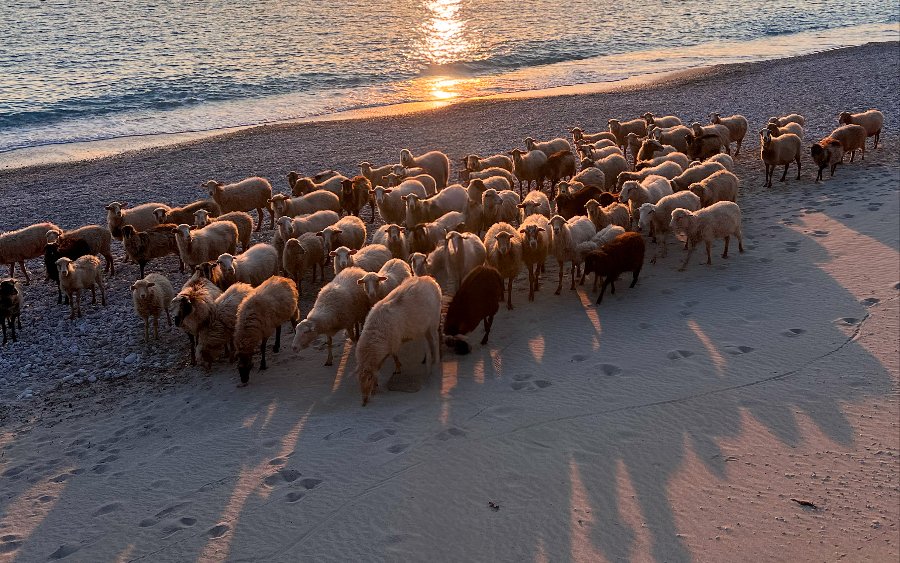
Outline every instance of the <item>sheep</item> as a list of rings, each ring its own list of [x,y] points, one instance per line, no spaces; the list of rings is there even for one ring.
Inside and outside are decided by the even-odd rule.
[[[771,133],[774,138],[786,133],[791,133],[797,135],[802,140],[804,137],[804,128],[797,123],[791,122],[780,128],[777,124],[769,123],[765,126]]]
[[[594,148],[588,145],[584,145],[579,147],[578,151],[582,158],[582,159],[587,158],[593,160],[599,160],[607,157],[611,155],[619,155],[624,157],[623,151],[617,146],[608,146],[600,148]]]
[[[784,182],[791,161],[796,161],[798,172],[797,178],[799,181],[801,169],[801,159],[802,143],[799,137],[793,134],[785,134],[778,137],[773,137],[768,129],[760,130],[761,143],[761,158],[765,164],[766,171],[764,187],[771,187],[775,168],[778,165],[784,165],[784,172],[780,181]]]
[[[387,187],[386,178],[393,170],[394,164],[390,164],[379,167],[373,167],[371,163],[364,161],[359,164],[360,170],[360,174],[371,182],[372,186],[376,187],[380,186]]]
[[[403,196],[411,194],[415,194],[419,197],[423,198],[427,197],[424,185],[420,182],[413,180],[403,181],[399,186],[392,188],[388,188],[377,186],[369,192],[374,198],[375,204],[384,223],[394,223],[399,224],[403,222],[406,214],[405,203]]]
[[[859,125],[852,124],[841,126],[831,132],[830,137],[840,142],[845,152],[849,152],[851,155],[850,163],[854,161],[856,150],[862,150],[862,160],[865,160],[865,150],[866,132],[865,128]]]
[[[55,241],[45,246],[44,260],[46,271],[46,281],[52,281],[56,283],[58,291],[57,304],[61,304],[64,302],[56,262],[59,258],[65,257],[74,260],[82,256],[93,254],[87,242],[81,239],[77,239],[66,242],[62,245]],[[67,296],[64,304],[68,304]]]
[[[633,132],[626,134],[624,151],[623,155],[627,157],[627,154],[631,154],[636,163],[636,156],[646,137],[637,134]]]
[[[295,281],[298,293],[302,291],[302,277],[307,267],[312,265],[312,281],[316,282],[316,266],[320,271],[320,280],[324,282],[324,273],[325,253],[323,245],[323,239],[312,233],[305,233],[296,238],[291,238],[286,241],[282,257],[283,269],[287,277]]]
[[[531,190],[517,207],[522,210],[522,220],[532,215],[537,214],[541,215],[549,219],[551,215],[551,208],[549,200],[545,194],[538,190]]]
[[[304,320],[297,324],[294,338],[292,344],[292,349],[295,353],[307,348],[319,335],[326,335],[328,354],[324,366],[333,365],[333,336],[343,329],[352,340],[358,338],[359,328],[369,311],[369,298],[358,282],[367,272],[357,267],[348,267],[336,275],[333,280],[321,288],[311,309]]]
[[[20,283],[15,279],[5,279],[0,282],[0,327],[2,327],[3,337],[2,345],[4,345],[8,342],[7,335],[7,324],[11,332],[11,337],[13,342],[17,342],[16,331],[16,324],[22,330],[21,319],[22,300],[24,295]]]
[[[391,251],[386,246],[379,244],[371,244],[359,250],[355,250],[342,246],[328,253],[328,255],[334,258],[333,267],[335,275],[348,267],[355,266],[365,271],[376,272],[392,257]]]
[[[234,359],[233,340],[238,308],[245,298],[253,292],[254,288],[248,284],[236,282],[214,300],[212,313],[208,322],[199,328],[197,336],[197,352],[207,371],[209,371],[214,360],[226,352],[230,361]]]
[[[21,229],[0,234],[0,264],[9,264],[9,277],[14,277],[15,271],[15,263],[19,263],[27,284],[31,282],[25,264],[25,260],[41,257],[44,253],[46,245],[46,238],[48,231],[62,231],[59,227],[49,222],[42,222]]]
[[[280,349],[282,324],[288,321],[295,322],[299,321],[298,294],[293,282],[283,277],[274,276],[265,281],[242,300],[238,307],[233,340],[238,362],[238,370],[241,381],[239,387],[245,387],[249,382],[249,373],[253,366],[253,356],[258,347],[261,353],[260,370],[266,370],[266,344],[274,331],[275,341],[272,351],[277,354]]]
[[[709,157],[702,162],[698,161],[692,162],[690,166],[696,166],[705,163],[717,163],[723,166],[728,171],[734,172],[734,161],[732,157],[724,153],[719,153]]]
[[[365,243],[367,233],[365,225],[362,220],[357,217],[351,216],[346,216],[335,223],[317,232],[317,236],[322,236],[325,250],[329,251],[341,246],[345,246],[352,249],[361,249]]]
[[[665,178],[660,176],[650,175],[640,182],[633,180],[626,181],[623,185],[619,196],[620,202],[629,204],[632,211],[632,217],[637,220],[639,207],[644,203],[656,203],[664,196],[672,194],[672,188],[670,182]]]
[[[717,133],[713,133],[698,135],[691,133],[686,136],[686,140],[688,144],[687,154],[691,159],[703,161],[720,153],[723,145],[721,136]]]
[[[867,137],[874,137],[874,144],[873,149],[877,149],[884,120],[884,114],[876,109],[871,109],[861,113],[853,114],[847,111],[842,112],[838,117],[838,121],[840,125],[848,125],[853,124],[862,126],[866,131]]]
[[[484,226],[488,228],[496,223],[503,222],[510,223],[518,218],[519,212],[518,206],[521,201],[520,195],[510,189],[499,191],[492,189],[488,189],[482,195],[482,204],[483,214],[482,218]]]
[[[496,167],[492,167],[479,171],[472,171],[464,170],[460,171],[459,176],[461,182],[469,182],[474,179],[486,179],[494,177],[504,177],[510,184],[510,186],[514,185],[516,178],[513,173],[503,168]]]
[[[728,129],[729,135],[729,140],[736,143],[735,157],[739,155],[742,143],[748,129],[748,120],[742,115],[737,114],[722,118],[718,112],[711,112],[709,116],[711,124],[723,125]]]
[[[437,151],[432,151],[416,157],[415,158],[407,148],[400,151],[400,164],[405,167],[418,167],[423,169],[435,180],[438,190],[441,190],[447,186],[449,178],[450,164],[448,157],[444,153]]]
[[[44,259],[47,280],[56,282],[58,290],[58,304],[62,302],[62,293],[55,261],[62,257],[66,257],[73,260],[88,254],[103,255],[105,259],[105,269],[111,276],[115,274],[114,264],[111,252],[111,233],[107,228],[96,225],[88,225],[65,233],[55,230],[47,231],[46,236],[47,243],[44,250]]]
[[[352,179],[344,179],[342,182],[342,189],[340,198],[342,210],[349,215],[354,215],[358,217],[362,208],[368,203],[370,207],[371,217],[374,222],[374,199],[369,195],[372,188],[372,184],[368,179],[363,176],[356,176]]]
[[[454,231],[447,233],[445,237],[446,243],[446,267],[450,277],[456,282],[457,286],[473,268],[484,263],[486,258],[486,250],[484,244],[480,238],[473,234]]]
[[[651,176],[659,176],[670,180],[678,176],[683,173],[683,169],[677,162],[667,161],[652,167],[642,169],[638,171],[632,172],[627,171],[620,173],[616,181],[618,191],[621,191],[626,181],[642,181]]]
[[[204,227],[216,221],[227,221],[233,223],[237,228],[242,251],[246,251],[250,245],[250,238],[253,231],[253,219],[248,213],[239,211],[231,212],[220,215],[214,219],[210,219],[209,213],[205,210],[199,210],[194,213],[194,225],[198,227]]]
[[[454,185],[441,190],[438,194],[424,199],[414,193],[403,195],[402,199],[406,204],[406,227],[411,228],[417,224],[432,221],[451,211],[467,212],[469,199],[466,189],[458,185]]]
[[[736,201],[738,191],[740,183],[738,177],[730,172],[724,170],[715,173],[697,183],[692,183],[688,189],[700,198],[702,207],[707,207],[719,201]]]
[[[823,171],[830,166],[831,177],[833,177],[837,165],[842,163],[844,154],[843,145],[837,140],[829,136],[810,146],[811,156],[818,167],[818,171],[815,182],[818,182],[823,179]]]
[[[121,228],[127,225],[132,225],[137,231],[144,231],[160,223],[156,217],[156,209],[163,209],[167,212],[171,209],[167,205],[160,203],[146,203],[132,208],[128,208],[128,202],[118,202],[114,201],[105,206],[107,213],[107,225],[113,237],[118,240],[122,240]]]
[[[604,171],[597,167],[589,167],[581,171],[570,179],[572,183],[578,182],[585,186],[594,187],[602,189],[606,186],[606,177]]]
[[[591,252],[600,248],[617,237],[617,236],[626,232],[624,228],[618,225],[609,225],[600,230],[592,237],[590,241],[583,242],[576,246],[576,252],[581,263],[583,263],[587,255]],[[581,277],[580,285],[584,284],[584,276]]]
[[[568,221],[561,216],[555,215],[549,220],[550,230],[550,243],[549,247],[550,253],[556,258],[559,268],[559,282],[555,294],[561,294],[565,262],[571,262],[571,290],[575,290],[575,281],[576,269],[580,266],[579,259],[576,253],[576,247],[581,243],[590,240],[596,233],[593,223],[586,217],[582,216],[574,217]]]
[[[223,253],[235,254],[238,235],[237,227],[232,222],[221,222],[217,221],[205,227],[191,231],[187,224],[180,224],[175,231],[175,239],[182,262],[191,268],[203,262],[209,261],[214,259]]]
[[[562,138],[557,138],[544,142],[538,141],[528,136],[524,141],[527,152],[538,150],[545,153],[548,158],[555,153],[571,151],[571,147],[568,141]]]
[[[427,269],[427,260],[428,256],[424,253],[420,252],[412,252],[408,260],[413,275],[418,276],[429,275]]]
[[[388,187],[395,187],[404,181],[409,180],[414,180],[420,183],[424,186],[426,195],[428,197],[435,195],[438,191],[436,182],[433,177],[426,173],[415,173],[424,170],[419,168],[413,169],[408,169],[396,164],[393,173],[388,175]]]
[[[470,180],[466,189],[469,200],[473,202],[483,203],[483,195],[489,188],[499,192],[511,190],[512,184],[502,177],[497,176],[484,179],[474,178]]]
[[[615,137],[620,148],[626,149],[626,138],[630,132],[639,137],[646,137],[647,133],[647,122],[643,119],[636,119],[623,122],[617,119],[610,119],[608,122],[609,130]]]
[[[780,127],[782,127],[790,123],[796,123],[801,126],[805,126],[805,118],[799,114],[795,113],[780,117],[771,117],[767,123],[774,123]]]
[[[610,190],[615,188],[619,174],[628,170],[629,166],[623,155],[614,154],[593,162],[587,161],[582,161],[582,172],[593,167],[604,173],[604,185],[601,187],[605,190]]]
[[[166,209],[165,207],[159,207],[154,210],[154,214],[159,224],[169,223],[174,224],[191,223],[195,220],[196,212],[202,210],[206,212],[208,216],[215,217],[222,214],[221,207],[213,200],[207,199],[194,202],[183,207]]]
[[[585,205],[587,215],[598,231],[610,225],[615,225],[620,226],[626,229],[630,228],[632,221],[631,214],[629,211],[629,207],[618,202],[614,202],[604,206],[596,199],[591,199]]]
[[[506,292],[507,296],[507,309],[512,311],[512,285],[523,265],[522,256],[522,240],[516,229],[506,222],[501,222],[493,225],[489,228],[485,236],[484,241],[486,252],[486,262],[500,273],[502,279],[508,280]],[[501,299],[504,294],[501,290]]]
[[[444,334],[452,338],[472,332],[478,327],[479,323],[483,323],[485,333],[481,341],[482,346],[487,344],[494,318],[499,309],[499,302],[502,302],[504,289],[502,276],[496,269],[490,266],[478,266],[470,272],[462,282],[458,290],[454,295],[448,307],[443,327]],[[469,347],[463,340],[456,340],[458,353],[469,353]]]
[[[647,112],[641,116],[645,121],[648,128],[654,126],[661,128],[672,128],[683,124],[680,118],[671,115],[662,117],[655,116],[653,113]]]
[[[410,251],[427,254],[433,251],[441,244],[445,241],[445,237],[448,232],[455,230],[459,230],[464,223],[466,218],[463,213],[453,211],[444,215],[433,222],[420,224],[410,229],[408,238]]]
[[[718,135],[721,141],[721,145],[727,154],[731,155],[730,147],[731,137],[731,133],[728,127],[723,124],[713,124],[703,125],[697,122],[691,124],[692,133],[696,138],[708,134],[714,134]]]
[[[223,292],[210,280],[195,275],[188,280],[169,305],[170,310],[174,312],[173,318],[175,326],[181,328],[189,338],[190,364],[196,366],[196,349],[197,337],[202,327],[207,326],[215,314],[215,301]]]
[[[92,255],[85,255],[74,261],[68,258],[61,258],[56,262],[62,288],[68,296],[71,310],[70,320],[75,320],[77,311],[78,318],[82,316],[80,304],[82,289],[90,289],[92,293],[92,303],[96,303],[96,287],[100,287],[101,299],[101,305],[106,306],[105,293],[99,259]]]
[[[594,198],[599,197],[602,192],[601,188],[594,186],[581,186],[574,192],[569,191],[570,186],[576,187],[580,184],[560,182],[559,187],[559,193],[556,198],[556,212],[567,220],[577,215],[583,215],[585,212],[585,204]]]
[[[679,152],[686,153],[688,149],[688,145],[687,136],[691,134],[691,129],[683,125],[677,125],[677,126],[666,128],[653,127],[648,130],[648,136],[658,141],[664,145],[669,145],[675,147]]]
[[[522,257],[528,271],[529,283],[529,302],[534,301],[534,293],[539,291],[539,273],[543,271],[543,267],[549,252],[550,241],[549,236],[549,220],[543,215],[537,214],[526,217],[520,225],[519,232],[522,236]]]
[[[656,263],[658,252],[661,245],[663,258],[667,255],[667,240],[670,229],[671,214],[674,209],[679,208],[697,212],[701,207],[701,198],[691,191],[683,191],[662,197],[657,203],[643,203],[639,209],[639,230],[646,230],[659,241],[661,235],[661,241],[650,263]]]
[[[666,145],[655,139],[649,138],[645,138],[642,142],[635,156],[636,165],[641,162],[650,160],[657,156],[656,153],[660,153],[659,156],[668,154],[678,152],[674,146]]]
[[[531,183],[534,181],[538,189],[542,186],[544,179],[547,160],[547,155],[542,151],[537,150],[525,152],[518,149],[514,149],[507,154],[512,155],[514,165],[513,172],[518,182],[519,191],[521,196],[523,191],[522,187],[524,182],[527,188],[531,188]]]
[[[329,210],[321,210],[307,215],[303,215],[290,219],[286,222],[282,220],[281,225],[290,225],[288,230],[290,237],[284,237],[285,240],[298,237],[304,233],[310,232],[315,233],[322,231],[329,226],[335,224],[340,220],[339,216],[336,212]]]
[[[378,244],[383,245],[389,249],[393,258],[399,258],[404,260],[408,257],[410,250],[410,242],[407,236],[407,229],[395,224],[385,224],[377,229],[372,238],[372,244]]]
[[[165,313],[169,326],[172,326],[172,320],[168,309],[168,305],[174,297],[175,293],[170,281],[163,274],[152,273],[133,283],[131,287],[134,308],[137,315],[144,320],[144,341],[149,343],[149,321],[152,316],[154,320],[154,339],[159,340],[159,318],[161,313]]]
[[[575,156],[570,150],[566,150],[553,153],[548,157],[545,170],[545,175],[550,179],[551,187],[556,185],[558,181],[564,178],[571,178],[575,176],[577,171],[577,164]]]
[[[337,175],[327,179],[320,183],[315,182],[312,178],[296,178],[294,183],[290,184],[292,196],[297,197],[322,190],[327,191],[339,197],[341,193],[342,181],[349,179],[342,175]]]
[[[309,214],[324,210],[328,210],[337,213],[341,211],[341,205],[340,198],[332,192],[325,190],[318,190],[299,197],[290,198],[283,194],[276,194],[269,200],[272,205],[276,219],[282,216],[288,216],[292,217],[303,214]]]
[[[139,265],[141,278],[144,277],[145,267],[150,260],[171,255],[180,256],[176,234],[179,226],[172,224],[161,224],[141,232],[136,231],[132,225],[125,225],[122,229],[122,241],[127,255],[131,260]],[[184,271],[184,261],[179,261],[180,271]]]
[[[591,134],[584,133],[582,129],[575,127],[570,132],[576,145],[582,142],[591,143],[606,139],[616,142],[617,141],[616,137],[612,133],[607,131]]]
[[[607,285],[611,286],[611,293],[615,294],[614,283],[623,272],[632,272],[633,278],[629,287],[634,288],[638,280],[643,264],[645,249],[645,241],[639,233],[628,232],[620,235],[600,248],[589,253],[585,258],[585,265],[582,280],[590,273],[594,273],[594,288],[596,288],[597,276],[603,276],[603,282],[596,304],[601,305]]]
[[[691,184],[698,182],[715,173],[727,169],[718,162],[706,162],[702,163],[698,162],[692,163],[686,168],[682,174],[671,179],[672,188],[673,192],[687,190]]]
[[[221,289],[225,290],[234,283],[239,282],[248,283],[255,288],[271,277],[277,274],[280,265],[278,254],[274,246],[264,243],[259,243],[251,247],[247,251],[236,257],[229,253],[223,253],[219,255],[216,261],[222,273],[222,282]]]
[[[507,155],[499,154],[484,158],[474,154],[470,154],[461,159],[465,169],[469,171],[481,171],[490,168],[500,168],[512,172],[513,168],[513,162]]]
[[[274,228],[275,216],[270,204],[273,192],[269,181],[260,177],[251,177],[234,184],[226,185],[216,181],[210,180],[203,184],[220,208],[223,214],[235,211],[242,211],[246,212],[256,209],[259,219],[255,230],[260,231],[263,220],[263,209],[268,210],[270,215],[270,228]]]
[[[369,299],[370,304],[373,305],[382,299],[402,282],[413,275],[410,266],[404,260],[393,258],[385,263],[378,272],[368,272],[356,282],[363,287]]]
[[[679,152],[671,152],[666,154],[652,158],[653,159],[638,162],[636,166],[636,170],[642,170],[648,168],[654,168],[666,162],[673,162],[679,165],[683,170],[690,166],[691,159],[686,154]]]
[[[701,241],[705,242],[707,257],[706,265],[711,265],[711,242],[717,238],[724,238],[725,246],[722,258],[727,258],[730,236],[735,236],[738,240],[740,253],[744,252],[742,241],[741,222],[741,210],[735,202],[722,201],[693,212],[685,209],[679,208],[673,210],[670,225],[670,229],[685,237],[689,247],[687,255],[679,271],[685,270],[696,247]]]

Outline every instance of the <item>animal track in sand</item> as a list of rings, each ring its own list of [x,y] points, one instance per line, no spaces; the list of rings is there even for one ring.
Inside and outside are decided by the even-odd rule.
[[[880,299],[872,297],[864,299],[860,303],[867,307],[870,307],[875,305],[880,302]]]
[[[391,446],[386,449],[390,453],[397,454],[402,452],[406,450],[409,446],[409,444],[404,443],[400,443]]]
[[[390,436],[395,435],[397,431],[393,429],[382,429],[371,434],[367,436],[366,441],[371,443],[379,441]]]
[[[802,335],[807,331],[805,329],[797,328],[791,328],[781,332],[782,335],[788,337],[796,337]]]
[[[571,357],[571,362],[581,362],[585,361],[588,357],[587,355],[583,354],[576,354]]]
[[[688,350],[672,350],[667,354],[667,358],[671,360],[675,360],[685,358],[689,358],[695,355],[695,352]]]
[[[305,493],[297,491],[293,491],[286,494],[284,498],[289,503],[293,503],[297,502],[302,499],[305,495]]]
[[[854,218],[855,216],[855,215],[850,213],[846,213],[841,216],[841,217],[847,219]]]
[[[270,487],[273,487],[282,482],[290,483],[298,479],[302,475],[299,471],[292,469],[282,469],[264,479],[264,484]]]
[[[446,441],[454,437],[466,437],[466,432],[458,428],[452,427],[441,432],[436,435],[437,438],[442,441]]]
[[[320,479],[311,478],[307,478],[300,481],[298,484],[307,490],[311,490],[315,488],[324,481]]]
[[[342,430],[330,433],[324,436],[323,439],[328,441],[337,439],[341,438],[351,432],[352,432],[352,428],[344,428]]]
[[[724,347],[726,352],[732,355],[742,355],[751,352],[755,350],[755,348],[749,346],[739,345],[729,345]]]
[[[686,310],[683,310],[679,311],[679,314],[684,317],[691,316],[693,313],[693,311],[685,309]]]
[[[122,508],[122,503],[118,502],[113,502],[100,507],[93,514],[94,517],[105,515],[118,510]]]
[[[15,534],[8,534],[0,537],[0,554],[10,553],[17,550],[24,543],[21,539],[21,537]]]
[[[860,319],[853,317],[842,317],[834,321],[835,323],[847,326],[854,326],[860,323],[861,321]]]
[[[230,529],[229,524],[221,523],[214,526],[207,531],[207,535],[211,538],[218,538],[224,536]]]
[[[611,377],[620,375],[623,373],[623,369],[617,365],[611,364],[598,364],[596,367],[603,375]]]
[[[56,560],[61,559],[73,554],[79,550],[81,546],[75,545],[62,545],[47,558],[51,560]]]
[[[534,376],[531,374],[518,374],[514,376],[514,380],[511,384],[512,389],[516,391],[524,389],[534,390],[548,387],[552,384],[550,381],[542,380],[528,381]]]
[[[830,231],[824,230],[816,230],[812,231],[811,235],[817,237],[824,237],[830,234]]]

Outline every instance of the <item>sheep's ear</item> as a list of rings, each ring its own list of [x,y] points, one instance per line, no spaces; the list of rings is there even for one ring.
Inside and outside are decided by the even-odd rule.
[[[519,233],[523,234],[527,231],[524,229],[519,229]]]
[[[324,235],[323,231],[320,231],[316,233],[317,238],[318,237],[324,237]]]
[[[407,201],[408,197],[408,195],[402,195],[401,198],[403,201]]]
[[[385,194],[388,194],[392,192],[393,190],[390,188],[386,188],[383,190]]]
[[[369,195],[375,195],[375,189],[368,189]]]
[[[329,254],[329,256],[333,257],[337,255],[336,252],[332,251],[330,251]]]
[[[408,230],[404,227],[400,227],[399,229],[401,233],[406,233],[407,231]]]
[[[334,232],[332,233],[337,234],[341,234],[343,231],[339,229],[336,229],[332,231]]]
[[[363,278],[359,278],[357,281],[357,284],[360,285],[364,285],[365,281]]]
[[[388,280],[388,277],[384,276],[380,276],[379,275],[378,280],[383,282]]]
[[[355,249],[353,249],[349,251],[350,256],[351,255],[355,255],[358,251]]]
[[[104,207],[106,208],[104,209],[108,210],[112,210],[114,208],[110,205],[108,205]]]
[[[517,208],[524,209],[526,207],[525,204],[521,203],[519,204],[517,204]]]
[[[538,227],[537,230],[537,232],[545,232],[545,229],[541,227]]]
[[[148,288],[153,287],[155,286],[155,282],[150,282],[146,284]]]
[[[136,290],[137,289],[137,285],[135,282],[133,285],[132,283],[131,290],[132,292]]]

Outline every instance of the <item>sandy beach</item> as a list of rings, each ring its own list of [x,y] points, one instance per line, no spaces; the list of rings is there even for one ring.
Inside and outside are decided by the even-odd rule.
[[[20,342],[0,348],[0,560],[19,561],[421,561],[497,560],[502,561],[893,561],[900,555],[900,359],[900,254],[900,121],[898,44],[888,42],[775,61],[710,68],[601,93],[466,102],[426,112],[352,120],[261,127],[191,143],[75,163],[0,171],[1,231],[48,219],[66,228],[104,220],[108,201],[187,203],[201,197],[201,182],[266,175],[284,193],[288,170],[309,174],[331,168],[353,175],[358,161],[393,162],[400,149],[445,151],[451,158],[521,147],[523,138],[566,136],[567,129],[604,130],[608,119],[653,111],[705,123],[708,112],[742,113],[752,124],[735,172],[740,178],[746,252],[702,267],[699,251],[686,272],[678,272],[680,248],[646,269],[634,290],[624,284],[597,309],[589,285],[553,296],[557,267],[548,260],[544,288],[529,305],[524,272],[514,285],[516,309],[498,314],[489,344],[461,357],[446,349],[433,374],[410,370],[422,389],[415,393],[385,392],[361,408],[351,343],[339,338],[334,367],[324,368],[324,343],[296,355],[286,346],[246,389],[236,389],[236,368],[219,363],[210,375],[188,365],[183,332],[169,328],[147,349],[128,292],[138,267],[124,263],[109,284],[107,308],[85,305],[85,319],[72,323],[43,278],[41,261],[32,261]],[[806,151],[802,178],[764,189],[757,131],[770,116],[798,112],[807,117],[806,146],[831,131],[841,110],[879,108],[887,117],[881,145],[821,184]],[[318,288],[304,282],[300,313],[308,313]],[[172,257],[160,263],[176,286],[185,280]],[[418,366],[418,344],[404,349],[405,365]]]

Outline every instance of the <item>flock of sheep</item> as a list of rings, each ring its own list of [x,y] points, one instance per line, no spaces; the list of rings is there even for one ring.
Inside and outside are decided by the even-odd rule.
[[[71,319],[81,316],[81,293],[86,289],[106,300],[100,256],[109,275],[116,274],[110,247],[114,238],[122,243],[128,260],[139,265],[141,278],[131,286],[135,311],[143,320],[147,342],[152,318],[156,339],[162,314],[188,335],[192,365],[198,355],[207,369],[219,358],[236,359],[242,386],[247,384],[257,349],[265,370],[267,342],[274,335],[274,353],[281,347],[281,326],[289,320],[295,328],[293,349],[304,349],[323,334],[327,340],[327,365],[333,364],[332,339],[341,330],[353,339],[364,406],[378,387],[377,372],[389,355],[400,373],[399,348],[405,341],[425,339],[430,365],[438,361],[442,327],[448,342],[464,353],[469,347],[460,337],[484,325],[484,345],[501,302],[513,309],[512,284],[524,266],[529,280],[528,301],[534,300],[548,256],[560,266],[556,295],[562,291],[565,263],[570,264],[570,290],[592,273],[602,283],[597,304],[621,274],[631,272],[633,288],[645,261],[645,234],[658,243],[650,263],[665,255],[670,232],[685,241],[687,252],[680,269],[686,268],[695,248],[702,242],[710,265],[712,241],[724,238],[724,259],[733,235],[742,253],[741,210],[735,202],[741,181],[733,174],[732,142],[737,156],[749,126],[745,117],[710,114],[710,124],[685,126],[678,117],[647,114],[631,121],[609,120],[609,131],[589,134],[577,128],[571,130],[575,148],[563,137],[544,142],[526,138],[526,148],[484,158],[472,154],[463,158],[458,183],[450,185],[450,159],[438,150],[418,156],[402,149],[399,163],[378,167],[363,161],[360,175],[350,178],[329,170],[306,179],[293,172],[287,175],[292,194],[273,194],[270,182],[256,176],[228,186],[212,180],[204,184],[210,198],[177,208],[160,203],[106,205],[107,226],[90,225],[66,232],[48,221],[0,235],[0,263],[9,264],[11,277],[18,262],[27,283],[25,260],[44,256],[48,279],[58,282],[58,303],[69,302]],[[865,151],[865,138],[873,136],[876,149],[884,117],[877,109],[858,114],[841,113],[837,130],[809,148],[820,178],[825,167],[834,170],[847,152]],[[770,120],[759,134],[768,187],[776,166],[797,163],[799,177],[804,117],[794,114]],[[0,320],[6,345],[8,327],[15,342],[24,294],[15,278],[0,281]],[[144,272],[148,262],[175,254],[193,275],[177,293],[165,274]],[[302,321],[297,298],[307,271],[322,284],[312,308]],[[260,231],[269,213],[270,242],[250,245],[254,209],[259,214],[254,229]],[[367,206],[371,211],[370,229],[375,227],[376,210],[384,223],[371,234],[360,215]],[[334,277],[325,284],[328,263]],[[444,295],[452,296],[444,312]]]

